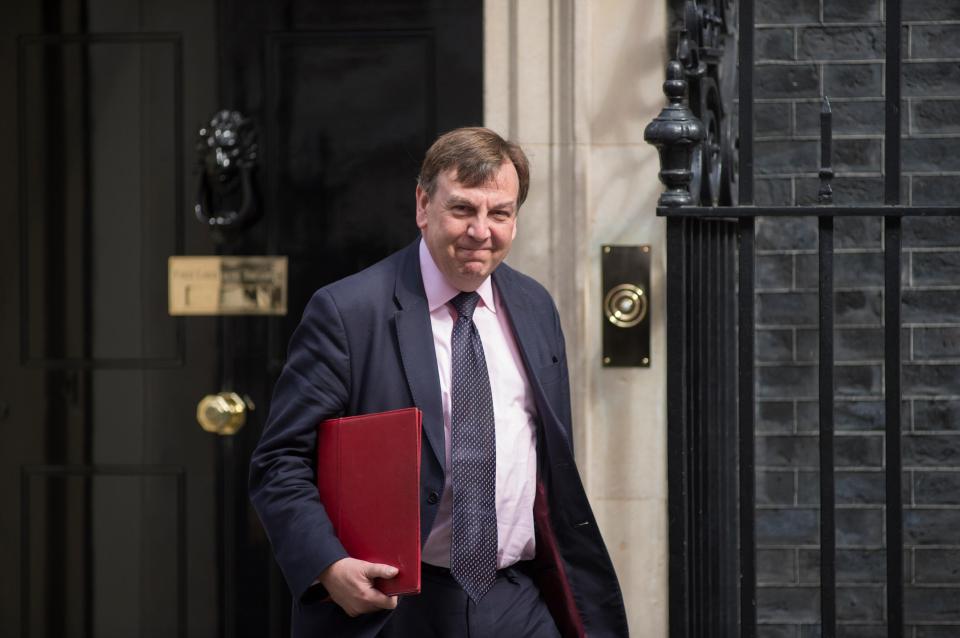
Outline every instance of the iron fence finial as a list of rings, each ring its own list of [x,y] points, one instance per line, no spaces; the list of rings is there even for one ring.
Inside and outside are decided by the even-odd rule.
[[[667,67],[667,76],[662,89],[670,102],[645,129],[644,140],[658,148],[661,167],[659,178],[668,189],[660,195],[658,206],[674,207],[690,205],[693,201],[688,187],[692,179],[692,160],[694,152],[705,136],[704,126],[684,102],[687,86],[684,76],[683,67],[679,61],[671,60]]]

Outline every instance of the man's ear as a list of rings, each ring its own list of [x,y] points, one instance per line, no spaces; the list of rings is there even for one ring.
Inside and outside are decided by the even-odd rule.
[[[427,220],[427,215],[426,208],[429,203],[429,194],[418,184],[416,188],[416,223],[418,228],[422,229],[426,226]]]

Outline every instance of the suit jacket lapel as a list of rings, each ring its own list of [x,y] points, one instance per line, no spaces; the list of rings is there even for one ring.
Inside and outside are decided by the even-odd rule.
[[[537,362],[545,360],[545,354],[536,350],[541,340],[537,338],[537,324],[536,315],[528,302],[529,298],[512,270],[504,264],[493,272],[493,279],[506,310],[518,345],[537,404],[541,419],[545,425],[558,425],[559,421],[554,412],[540,381]]]
[[[509,268],[502,264],[493,274],[493,280],[501,299],[505,306],[529,377],[532,382],[536,372],[531,362],[537,359],[531,349],[537,341],[534,337],[534,327],[526,297]]]
[[[540,397],[544,396],[538,375],[538,368],[534,362],[542,360],[534,350],[540,341],[536,338],[536,321],[527,301],[527,296],[509,268],[502,264],[493,274],[493,279],[502,301],[506,308],[511,325],[525,365],[528,377],[535,392]]]
[[[441,467],[445,467],[445,449],[441,395],[435,349],[430,318],[420,271],[417,241],[407,248],[397,279],[394,296],[399,309],[395,316],[398,343],[404,370],[414,403],[423,413],[423,431]]]

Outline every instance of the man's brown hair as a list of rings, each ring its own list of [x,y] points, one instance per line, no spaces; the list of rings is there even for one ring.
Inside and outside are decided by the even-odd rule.
[[[466,127],[452,130],[439,137],[428,150],[424,159],[418,180],[420,186],[431,198],[435,193],[438,175],[448,170],[456,168],[456,181],[468,187],[475,187],[489,183],[495,176],[501,165],[508,160],[516,169],[519,180],[517,203],[518,210],[526,198],[529,186],[529,165],[526,155],[518,144],[504,139],[492,130],[481,127]]]

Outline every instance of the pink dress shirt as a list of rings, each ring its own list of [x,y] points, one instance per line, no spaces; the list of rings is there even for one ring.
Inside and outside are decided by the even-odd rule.
[[[533,508],[536,485],[536,409],[521,356],[499,296],[488,277],[477,291],[481,298],[473,317],[481,339],[490,379],[495,418],[496,446],[496,505],[498,536],[497,566],[501,569],[519,561],[533,558],[535,551]],[[441,390],[445,441],[445,468],[450,466],[451,398],[451,338],[456,312],[448,303],[459,291],[447,282],[437,267],[424,242],[420,241],[419,254],[422,277],[429,308]],[[422,550],[422,560],[427,563],[449,568],[450,556],[452,493],[447,472],[437,515],[430,534]]]

